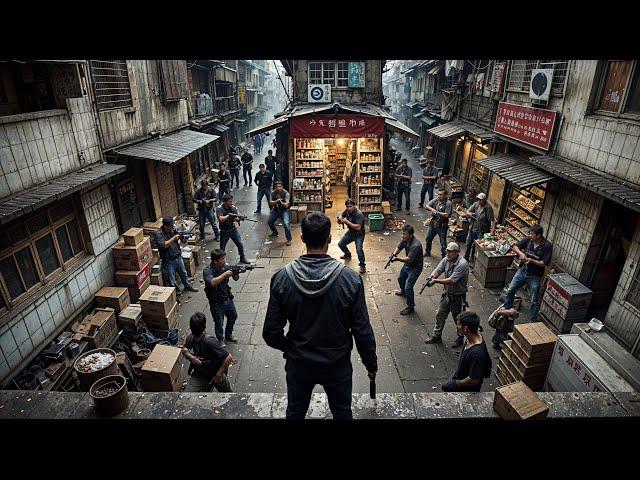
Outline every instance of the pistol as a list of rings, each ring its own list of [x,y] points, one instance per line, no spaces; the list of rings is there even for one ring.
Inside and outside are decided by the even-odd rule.
[[[385,270],[392,262],[392,261],[396,256],[393,252],[389,257],[387,262],[384,268]]]
[[[429,276],[422,286],[419,292],[419,294],[422,294],[425,289],[425,288],[430,287],[434,284],[433,283],[431,276],[430,278]]]

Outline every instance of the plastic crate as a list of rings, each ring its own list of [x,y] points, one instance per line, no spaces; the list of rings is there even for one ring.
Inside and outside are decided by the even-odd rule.
[[[369,231],[380,231],[384,229],[385,218],[383,214],[369,214],[368,217]]]

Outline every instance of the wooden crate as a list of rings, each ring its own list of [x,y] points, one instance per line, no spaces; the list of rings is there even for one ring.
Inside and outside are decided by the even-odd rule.
[[[516,354],[512,347],[513,341],[514,340],[504,341],[503,344],[502,355],[505,355],[518,372],[524,377],[527,376],[535,376],[547,372],[549,365],[549,361],[535,364],[524,363]]]
[[[518,344],[527,355],[529,357],[535,354],[552,352],[558,337],[542,322],[534,322],[525,324],[515,325],[513,335]]]
[[[496,389],[495,393],[493,406],[495,411],[505,420],[512,420],[543,419],[547,417],[549,410],[549,406],[545,403],[523,382],[516,382],[511,384],[505,385]]]
[[[509,337],[513,342],[510,346],[514,353],[523,364],[530,365],[542,363],[549,363],[553,354],[553,350],[547,351],[542,351],[532,354],[527,354],[516,338],[514,337],[513,333],[508,333]]]
[[[532,388],[539,389],[543,386],[546,375],[546,369],[543,373],[529,374],[523,374],[511,361],[507,356],[501,355],[498,363],[502,363],[504,369],[508,372],[510,377],[515,381],[522,381]]]

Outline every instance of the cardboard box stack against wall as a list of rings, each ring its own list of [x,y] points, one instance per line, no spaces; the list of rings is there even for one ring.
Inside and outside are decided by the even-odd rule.
[[[149,286],[151,282],[151,270],[158,260],[153,254],[150,237],[144,235],[144,230],[141,228],[132,228],[123,233],[123,240],[119,241],[112,249],[112,252],[116,269],[116,285],[122,287],[127,287],[129,292],[129,296],[132,303],[136,303],[140,297]]]
[[[159,338],[166,338],[170,329],[175,328],[177,324],[178,316],[177,312],[178,308],[177,302],[176,291],[175,287],[166,287],[153,285],[148,287],[139,300],[141,308],[143,321],[148,330],[155,336]]]

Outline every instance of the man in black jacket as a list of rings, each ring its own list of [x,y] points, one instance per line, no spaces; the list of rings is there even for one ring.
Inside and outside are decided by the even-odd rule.
[[[277,272],[271,279],[270,298],[263,329],[263,338],[268,345],[284,352],[288,399],[286,419],[304,419],[309,405],[313,389],[317,383],[324,387],[333,419],[352,419],[351,400],[353,371],[350,359],[354,339],[361,358],[371,380],[375,380],[377,368],[376,344],[365,301],[363,282],[360,276],[340,262],[326,254],[331,240],[331,222],[322,212],[314,212],[307,215],[302,222],[302,241],[306,244],[307,253]],[[283,331],[288,320],[289,327],[286,337]]]

